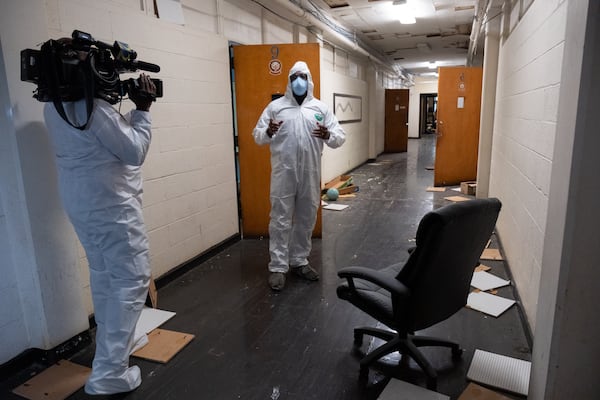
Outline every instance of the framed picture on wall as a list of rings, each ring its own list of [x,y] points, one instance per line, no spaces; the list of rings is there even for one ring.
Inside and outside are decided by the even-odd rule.
[[[362,98],[359,96],[347,95],[345,94],[333,93],[334,107],[334,113],[340,123],[345,123],[358,122],[362,120]]]

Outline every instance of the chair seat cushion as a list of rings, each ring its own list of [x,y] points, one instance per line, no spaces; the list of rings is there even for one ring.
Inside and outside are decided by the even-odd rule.
[[[393,317],[393,310],[390,292],[377,285],[362,279],[354,279],[355,291],[350,288],[347,281],[339,285],[337,289],[337,294],[339,298],[346,300],[365,312],[373,316],[390,327],[394,326]],[[389,277],[393,280],[405,263],[398,263],[385,268],[378,272],[391,276]]]

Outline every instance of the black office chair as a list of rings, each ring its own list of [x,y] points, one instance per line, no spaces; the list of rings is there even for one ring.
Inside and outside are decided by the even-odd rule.
[[[437,385],[437,373],[418,348],[422,346],[442,346],[451,348],[453,357],[457,358],[462,355],[462,348],[456,343],[436,338],[413,335],[417,331],[422,330],[447,319],[466,305],[473,273],[481,255],[493,231],[502,203],[496,198],[472,200],[451,204],[430,212],[423,217],[417,230],[416,245],[411,251],[406,262],[392,265],[380,271],[362,267],[349,267],[339,270],[338,276],[347,280],[336,289],[338,297],[351,303],[394,331],[367,327],[355,328],[354,333],[355,345],[360,346],[365,334],[385,340],[384,344],[367,354],[360,362],[360,379],[367,381],[369,366],[384,356],[397,351],[412,358],[427,375],[427,387],[435,390]]]

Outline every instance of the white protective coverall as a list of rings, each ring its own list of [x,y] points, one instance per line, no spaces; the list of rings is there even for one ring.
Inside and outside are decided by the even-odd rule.
[[[269,271],[286,273],[290,267],[306,266],[311,249],[311,236],[316,220],[316,215],[320,202],[321,157],[324,143],[333,149],[341,146],[345,140],[345,134],[334,115],[325,103],[313,96],[314,85],[307,63],[298,60],[290,70],[288,77],[300,72],[308,76],[308,88],[306,97],[300,106],[295,99],[289,78],[284,96],[270,102],[262,113],[253,132],[254,141],[259,145],[270,144],[271,162],[270,199],[271,205],[269,229],[270,241],[270,256]],[[316,127],[317,122],[328,129],[330,136],[327,140],[312,136],[312,132]],[[271,119],[278,122],[283,121],[278,131],[271,138],[266,132]]]
[[[135,328],[146,299],[150,277],[148,241],[143,220],[141,203],[142,181],[140,168],[148,151],[151,139],[151,121],[149,112],[134,110],[124,117],[104,100],[95,99],[93,111],[87,128],[82,131],[69,126],[59,115],[52,103],[46,103],[44,115],[56,155],[60,192],[64,207],[86,252],[90,270],[90,283],[97,326],[95,355],[90,376],[84,390],[90,394],[111,394],[133,390],[141,384],[141,375],[138,366],[129,367],[129,357],[132,347]],[[84,124],[87,117],[85,100],[63,104],[70,121],[77,125]]]

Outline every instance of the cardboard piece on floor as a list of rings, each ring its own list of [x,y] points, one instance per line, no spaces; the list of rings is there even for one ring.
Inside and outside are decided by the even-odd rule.
[[[461,193],[468,195],[476,195],[476,189],[477,185],[476,181],[467,181],[465,182],[461,182],[460,189]]]
[[[414,385],[397,379],[391,379],[377,400],[450,400],[450,397],[427,389],[423,387]]]
[[[467,374],[467,379],[487,385],[495,387],[515,393],[527,396],[531,369],[531,362],[476,349]]]
[[[462,393],[458,399],[459,400],[511,400],[510,398],[496,392],[473,383],[469,383],[467,387]]]
[[[471,199],[460,196],[451,196],[447,197],[444,197],[445,200],[448,200],[454,202],[468,201]]]
[[[149,343],[132,354],[134,356],[157,362],[166,363],[170,360],[190,342],[194,339],[195,335],[160,329],[156,328],[148,336]]]
[[[345,209],[345,208],[349,207],[349,205],[335,204],[329,204],[323,207],[323,209],[329,210],[340,211]]]
[[[497,288],[509,285],[511,281],[505,280],[485,271],[478,271],[474,273],[471,282],[471,286],[481,290],[482,291],[486,291]]]
[[[359,187],[353,184],[350,184],[346,186],[338,189],[337,189],[340,196],[343,195],[347,195],[352,194],[359,191],[360,190]]]
[[[323,190],[321,191],[326,193],[327,189],[334,188],[339,189],[348,186],[353,183],[352,182],[352,177],[349,175],[340,175],[325,184]]]
[[[489,290],[485,292],[491,294],[496,295],[498,294],[498,290],[494,289],[495,290]],[[473,292],[476,293],[478,293],[482,291],[479,289],[474,289]]]
[[[426,191],[429,192],[442,192],[446,191],[446,188],[444,187],[437,187],[429,186],[431,187],[427,187]]]
[[[484,249],[480,258],[480,259],[485,260],[503,260],[503,258],[500,253],[499,249],[493,249],[488,248]]]
[[[12,392],[18,395],[31,400],[62,400],[68,397],[84,386],[87,379],[91,372],[91,368],[76,364],[66,360],[61,360],[14,389]]]
[[[487,266],[483,264],[479,264],[475,269],[474,272],[483,271],[487,271],[491,270],[491,267]]]
[[[160,326],[173,317],[176,314],[173,312],[150,308],[148,307],[144,307],[137,324],[134,335],[134,345],[132,352],[136,351],[146,343],[142,341],[145,336]],[[138,344],[142,343],[141,346]]]
[[[467,302],[467,307],[471,308],[478,311],[497,317],[503,313],[515,303],[516,301],[484,292],[472,292],[468,295]]]

